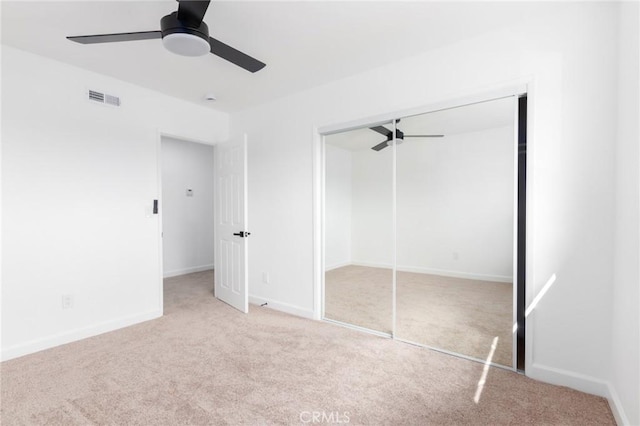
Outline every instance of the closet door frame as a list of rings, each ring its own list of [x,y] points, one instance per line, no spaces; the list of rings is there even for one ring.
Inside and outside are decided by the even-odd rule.
[[[324,250],[325,168],[325,136],[365,127],[371,127],[391,122],[395,133],[396,120],[404,117],[423,114],[510,97],[514,97],[515,132],[515,151],[514,158],[515,174],[514,225],[514,296],[513,365],[510,369],[523,373],[532,365],[532,343],[533,328],[531,323],[527,327],[525,315],[526,307],[533,298],[531,286],[527,286],[526,282],[532,282],[532,241],[525,237],[530,226],[527,222],[527,211],[531,211],[532,207],[529,201],[532,183],[530,162],[532,157],[526,154],[532,150],[527,144],[528,127],[527,123],[531,113],[530,103],[532,96],[532,81],[524,81],[520,83],[487,92],[472,94],[428,105],[337,124],[313,127],[313,232],[314,296],[312,317],[317,320],[324,320],[325,295],[324,289],[325,259]],[[396,238],[394,238],[393,287],[393,332],[389,334],[327,320],[351,328],[399,340],[396,336]],[[396,144],[393,144],[393,219],[395,229],[396,217]],[[435,348],[429,348],[475,361],[479,361],[477,359]]]

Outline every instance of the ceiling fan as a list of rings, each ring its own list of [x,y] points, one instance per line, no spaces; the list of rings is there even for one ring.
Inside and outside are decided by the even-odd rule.
[[[383,126],[373,126],[375,127],[370,127],[370,129],[383,135],[388,139],[376,145],[371,148],[372,150],[379,151],[394,143],[393,132],[394,131],[390,130]],[[395,142],[397,144],[401,144],[404,140],[404,138],[434,138],[445,137],[441,134],[423,135],[407,135],[396,127]],[[397,120],[396,123],[400,121],[401,120]]]
[[[174,53],[185,56],[201,56],[209,52],[253,73],[265,67],[266,64],[209,36],[208,25],[202,21],[211,0],[179,0],[179,5],[177,11],[163,17],[160,22],[161,31],[149,31],[107,34],[72,36],[66,38],[72,41],[84,44],[106,43],[155,39],[161,38],[165,48]]]

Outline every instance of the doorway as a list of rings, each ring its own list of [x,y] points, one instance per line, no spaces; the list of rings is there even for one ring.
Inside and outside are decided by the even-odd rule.
[[[163,289],[167,297],[179,297],[189,291],[186,286],[206,287],[208,292],[213,293],[214,281],[215,240],[214,235],[214,146],[206,144],[194,142],[162,135],[160,142],[161,195],[159,202],[162,241]]]
[[[524,234],[517,231],[524,226],[525,174],[519,164],[526,164],[526,142],[516,131],[526,129],[526,121],[517,121],[517,112],[524,110],[526,120],[526,97],[510,96],[428,113],[410,115],[384,122],[324,135],[324,234],[323,319],[475,360],[512,369],[524,369],[524,317],[519,315],[520,305],[524,306],[524,263],[518,263],[518,254],[524,259]]]

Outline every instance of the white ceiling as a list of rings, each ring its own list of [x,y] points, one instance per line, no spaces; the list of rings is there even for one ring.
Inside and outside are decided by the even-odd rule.
[[[514,125],[515,113],[514,97],[500,99],[403,118],[397,127],[407,135],[436,134],[445,135],[443,139],[434,140],[446,140],[446,137],[456,134],[472,132]],[[385,140],[384,136],[367,128],[363,128],[335,134],[326,137],[326,143],[339,148],[351,151],[358,151],[367,150]],[[406,138],[405,142],[429,139],[412,139]],[[391,122],[385,128],[392,129]]]
[[[178,9],[176,0],[158,1],[118,1],[18,2],[2,1],[2,43],[107,75],[186,100],[230,112],[245,108],[341,78],[506,25],[512,25],[542,11],[542,7],[533,3],[483,2],[464,3],[414,2],[323,2],[213,1],[204,17],[212,36],[266,63],[266,67],[254,75],[213,55],[195,58],[187,58],[171,54],[163,48],[160,40],[153,40],[95,45],[82,45],[68,41],[64,36],[107,33],[158,30],[161,17]],[[213,103],[204,101],[204,94],[212,91],[219,100]]]

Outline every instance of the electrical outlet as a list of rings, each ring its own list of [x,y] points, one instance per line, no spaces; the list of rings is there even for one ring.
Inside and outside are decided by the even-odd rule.
[[[270,280],[269,273],[267,272],[263,272],[262,275],[262,280],[264,284],[270,284]]]
[[[193,189],[186,189],[186,196],[189,197],[193,197]]]
[[[69,309],[73,308],[73,295],[67,294],[66,295],[62,295],[62,309]]]

